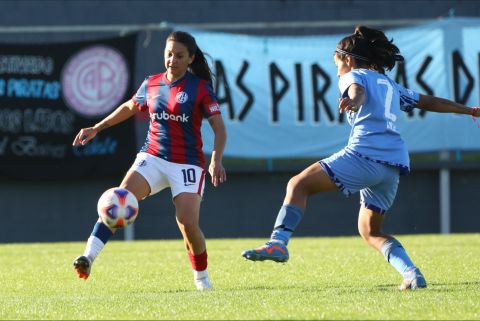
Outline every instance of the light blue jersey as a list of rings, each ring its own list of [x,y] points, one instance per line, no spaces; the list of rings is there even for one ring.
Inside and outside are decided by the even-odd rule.
[[[399,116],[400,111],[408,112],[415,107],[419,99],[419,94],[398,84],[385,75],[368,69],[354,69],[339,78],[339,86],[342,97],[348,97],[348,88],[353,84],[357,84],[363,87],[365,91],[365,103],[355,112],[347,111],[347,120],[352,127],[347,147],[345,149],[367,159],[399,167],[401,174],[409,173],[409,157],[407,148],[398,130],[396,121]]]

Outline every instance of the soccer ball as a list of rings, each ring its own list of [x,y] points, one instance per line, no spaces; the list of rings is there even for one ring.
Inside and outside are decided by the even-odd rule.
[[[100,197],[97,206],[97,211],[102,222],[112,228],[122,228],[127,226],[134,222],[138,214],[138,202],[135,196],[131,192],[126,189],[118,187],[107,189]]]

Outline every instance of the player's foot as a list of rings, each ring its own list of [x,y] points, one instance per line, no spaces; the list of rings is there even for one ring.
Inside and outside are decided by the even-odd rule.
[[[213,288],[212,284],[207,276],[206,278],[196,279],[194,280],[197,290],[203,291],[208,290],[212,290]]]
[[[275,242],[269,241],[264,245],[255,249],[246,250],[242,252],[242,256],[247,259],[253,261],[260,261],[269,260],[277,262],[287,262],[289,258],[289,254],[286,245],[280,242]]]
[[[86,280],[89,276],[91,269],[91,267],[92,263],[88,257],[84,256],[79,256],[74,260],[73,265],[78,277]]]
[[[400,290],[405,290],[410,289],[414,290],[418,288],[426,288],[427,284],[425,279],[423,275],[418,268],[415,268],[405,273],[403,283],[399,286]]]

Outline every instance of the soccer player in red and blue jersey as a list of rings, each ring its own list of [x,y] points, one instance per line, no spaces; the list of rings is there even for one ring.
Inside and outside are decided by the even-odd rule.
[[[226,131],[212,86],[212,75],[203,53],[198,47],[194,38],[188,32],[174,31],[167,38],[164,53],[166,72],[147,77],[134,96],[93,127],[81,129],[74,140],[73,145],[85,145],[101,131],[128,119],[138,112],[148,111],[150,118],[149,131],[144,145],[138,154],[134,163],[119,186],[130,190],[139,201],[170,186],[176,211],[176,219],[186,247],[194,273],[194,281],[198,290],[212,289],[207,270],[207,255],[205,239],[199,225],[199,210],[205,182],[205,161],[202,149],[201,125],[203,118],[207,118],[215,136],[209,169],[214,187],[226,181],[226,173],[221,161],[226,141]],[[99,218],[89,238],[83,255],[75,259],[74,266],[79,277],[86,279],[90,276],[91,265],[115,230],[108,227]]]

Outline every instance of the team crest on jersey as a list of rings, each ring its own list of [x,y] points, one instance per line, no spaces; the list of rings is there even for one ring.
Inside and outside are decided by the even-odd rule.
[[[178,93],[177,94],[175,98],[176,102],[181,104],[185,103],[188,99],[188,94],[186,92],[182,91]]]

